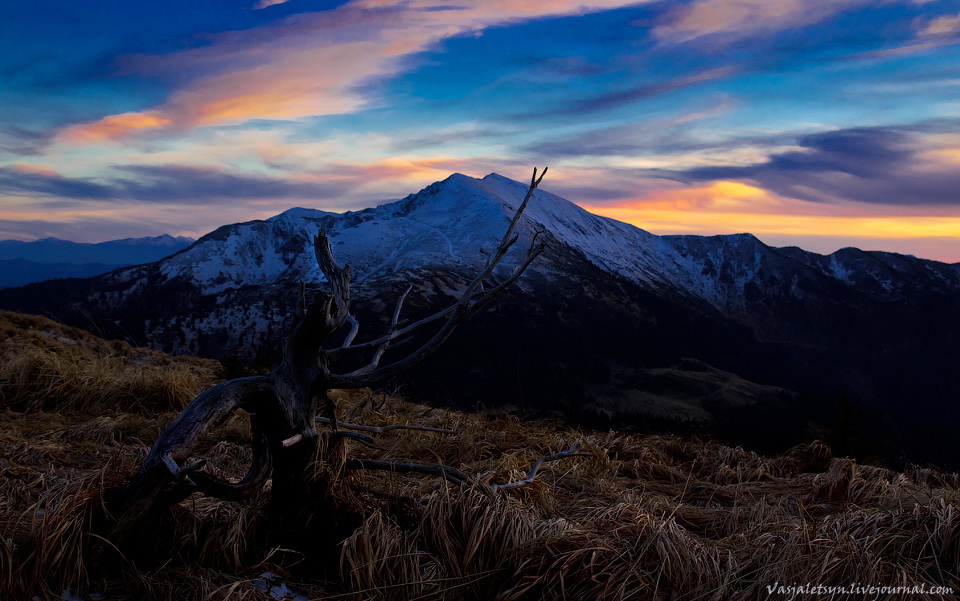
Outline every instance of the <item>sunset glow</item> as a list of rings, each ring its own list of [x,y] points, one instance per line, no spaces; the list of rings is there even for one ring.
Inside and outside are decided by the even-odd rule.
[[[455,172],[481,177],[492,171],[523,180],[534,165],[551,167],[543,187],[586,208],[659,234],[719,234],[749,232],[771,245],[794,245],[825,253],[847,246],[896,251],[952,262],[960,261],[960,11],[957,0],[823,1],[778,0],[570,1],[524,3],[484,0],[466,3],[419,0],[257,0],[231,5],[171,1],[159,13],[146,4],[106,0],[94,10],[82,3],[22,3],[7,8],[0,60],[9,76],[0,85],[0,207],[0,238],[33,239],[52,235],[87,242],[141,235],[200,235],[226,223],[267,217],[294,206],[351,211],[404,196]]]

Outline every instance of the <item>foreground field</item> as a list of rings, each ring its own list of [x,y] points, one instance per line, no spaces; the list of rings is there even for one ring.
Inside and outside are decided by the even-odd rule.
[[[786,599],[789,586],[927,587],[927,591],[808,595],[803,598],[884,599],[948,599],[951,595],[929,592],[931,587],[960,587],[960,477],[917,468],[898,473],[833,457],[825,444],[813,442],[773,458],[703,440],[607,432],[577,432],[555,422],[526,422],[506,414],[466,414],[413,404],[399,398],[363,390],[338,396],[342,420],[370,425],[411,424],[453,429],[456,433],[396,431],[377,436],[377,448],[342,444],[312,466],[316,512],[306,530],[278,541],[262,527],[263,497],[242,505],[195,495],[141,531],[141,544],[119,549],[103,537],[110,530],[110,497],[137,468],[155,437],[198,392],[224,374],[216,362],[167,356],[70,329],[40,318],[0,311],[0,599],[282,599],[698,599]],[[378,472],[344,474],[346,452],[352,456],[450,465],[477,476],[472,490],[435,479]],[[240,415],[210,435],[204,446],[210,471],[240,477],[250,456],[246,420]],[[522,480],[531,462],[578,441],[592,454],[547,464],[532,485],[493,493],[484,484]]]

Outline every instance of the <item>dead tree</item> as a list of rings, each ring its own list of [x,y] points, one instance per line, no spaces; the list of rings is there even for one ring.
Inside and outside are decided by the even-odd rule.
[[[139,471],[123,490],[121,514],[111,538],[120,539],[150,513],[179,502],[196,491],[228,501],[249,498],[272,479],[269,513],[282,527],[297,520],[305,494],[305,473],[316,452],[318,408],[328,413],[319,420],[337,430],[336,410],[328,394],[329,389],[370,387],[402,372],[440,346],[462,322],[474,315],[513,283],[544,249],[536,234],[521,263],[506,277],[495,283],[493,273],[519,237],[516,231],[519,220],[546,170],[538,177],[535,169],[527,192],[496,249],[488,255],[486,263],[450,306],[408,325],[401,325],[400,314],[409,289],[398,298],[385,334],[369,341],[354,345],[359,323],[350,315],[350,268],[337,265],[324,230],[314,240],[315,257],[331,289],[311,303],[286,340],[281,363],[267,375],[239,378],[221,383],[200,394],[157,439]],[[240,408],[250,413],[253,459],[246,476],[234,483],[203,470],[205,461],[193,456],[202,433],[224,423]],[[433,473],[454,482],[465,483],[470,477],[450,467],[356,460],[348,460],[346,468]],[[369,356],[369,363],[346,373],[336,373],[331,366],[349,355]],[[382,365],[384,354],[394,346],[419,341],[409,352]],[[347,325],[351,326],[340,347],[324,349],[322,343]],[[547,460],[578,454],[574,448]],[[347,436],[364,439],[364,434],[343,433]]]

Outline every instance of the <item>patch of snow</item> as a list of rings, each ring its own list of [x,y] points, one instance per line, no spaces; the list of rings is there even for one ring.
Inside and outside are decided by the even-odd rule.
[[[75,345],[79,344],[77,340],[62,336],[56,332],[52,330],[43,330],[42,333],[56,340],[70,344]]]
[[[836,253],[829,256],[829,274],[841,281],[848,284],[854,283],[851,277],[853,272],[849,267],[840,261]]]
[[[255,588],[270,595],[271,598],[277,601],[310,601],[309,597],[292,591],[282,580],[280,576],[271,572],[264,572],[258,578],[254,579],[251,583]]]

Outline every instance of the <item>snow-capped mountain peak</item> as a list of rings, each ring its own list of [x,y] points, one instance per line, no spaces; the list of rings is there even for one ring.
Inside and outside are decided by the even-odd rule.
[[[352,265],[358,285],[420,269],[442,269],[467,275],[486,259],[481,250],[494,248],[527,190],[527,185],[494,173],[479,179],[456,173],[400,200],[367,209],[339,214],[308,208],[293,208],[266,220],[227,226],[201,239],[200,243],[160,264],[166,278],[188,276],[210,294],[244,286],[296,281],[314,281],[321,278],[308,247],[319,228],[327,230],[339,261]],[[868,280],[887,292],[907,288],[902,280],[919,271],[935,277],[940,286],[960,291],[960,271],[955,267],[893,254],[896,260],[861,251],[839,251],[827,258],[806,251],[769,248],[750,234],[718,236],[656,236],[634,226],[590,213],[577,205],[544,190],[536,191],[519,226],[520,241],[503,263],[506,270],[519,261],[534,232],[542,231],[549,245],[565,248],[607,273],[647,288],[698,298],[728,312],[744,308],[758,288],[799,298],[809,293],[811,279],[827,279],[834,285],[855,288]],[[559,265],[544,260],[533,269],[544,273],[564,269]]]
[[[849,389],[876,403],[917,402],[939,418],[946,410],[938,400],[960,396],[954,362],[960,351],[960,267],[897,254],[845,249],[826,256],[791,248],[772,248],[749,234],[718,236],[658,236],[627,224],[592,214],[545,190],[537,190],[518,226],[519,241],[500,267],[508,271],[522,258],[535,232],[540,232],[547,249],[501,299],[458,332],[464,363],[426,369],[407,383],[428,386],[443,371],[458,391],[493,384],[497,395],[508,396],[520,390],[516,378],[529,372],[529,386],[521,387],[525,399],[535,390],[552,399],[567,395],[574,403],[611,389],[618,402],[630,403],[631,370],[644,362],[692,357],[765,383],[815,389],[828,396]],[[340,214],[298,207],[266,220],[224,226],[159,262],[115,271],[97,278],[0,291],[0,302],[8,308],[56,314],[81,326],[96,318],[97,325],[171,351],[216,356],[270,352],[289,328],[301,300],[298,283],[316,284],[321,278],[310,246],[319,228],[328,231],[337,261],[352,265],[354,305],[364,336],[381,331],[395,299],[408,284],[417,285],[404,308],[406,319],[448,305],[497,244],[528,187],[495,173],[479,179],[456,173],[398,201]]]

